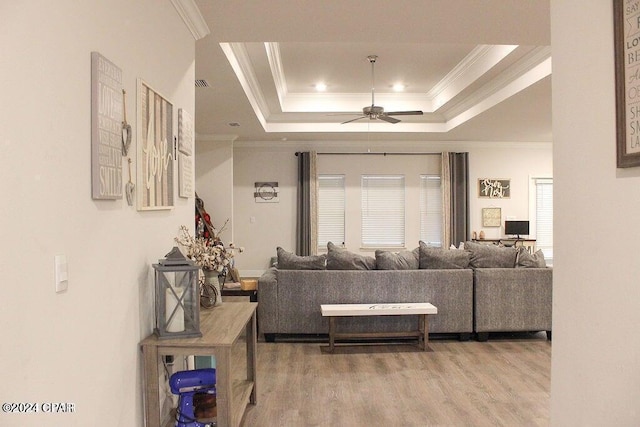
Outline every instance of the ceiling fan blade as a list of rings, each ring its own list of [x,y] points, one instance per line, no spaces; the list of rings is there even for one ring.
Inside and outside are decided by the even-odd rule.
[[[385,114],[386,115],[379,115],[377,118],[386,122],[394,124],[400,122],[401,120],[393,118],[394,117],[389,117]]]
[[[327,113],[326,116],[346,116],[346,115],[350,116],[354,116],[362,114],[361,112],[344,112],[342,113]]]
[[[358,117],[354,119],[343,122],[340,124],[345,124],[353,122],[359,120],[366,118],[366,116],[360,116],[362,117]]]
[[[389,112],[384,113],[387,115],[423,115],[423,112],[418,110],[414,110],[416,111],[405,111]]]

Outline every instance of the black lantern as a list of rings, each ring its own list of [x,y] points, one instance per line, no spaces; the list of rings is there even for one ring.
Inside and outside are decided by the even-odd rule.
[[[200,268],[184,256],[178,248],[174,247],[158,264],[154,264],[155,274],[155,333],[159,338],[196,337],[202,336],[200,331],[199,312],[199,301],[198,276]]]

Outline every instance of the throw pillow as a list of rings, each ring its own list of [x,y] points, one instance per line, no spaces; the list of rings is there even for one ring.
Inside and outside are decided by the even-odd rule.
[[[277,268],[283,270],[324,270],[326,267],[326,255],[299,256],[290,252],[285,251],[282,247],[277,247]]]
[[[464,246],[466,251],[470,252],[470,265],[474,268],[515,268],[517,250],[513,247],[502,247],[490,244],[484,244],[467,241]]]
[[[519,268],[546,268],[546,262],[542,250],[538,250],[532,255],[527,248],[521,246],[517,248],[516,267]]]
[[[417,248],[412,251],[402,251],[397,253],[381,250],[376,250],[375,253],[376,268],[380,270],[404,270],[419,269],[419,248]]]
[[[376,262],[375,258],[354,253],[342,248],[335,246],[332,242],[328,242],[327,265],[328,270],[376,270]]]
[[[468,252],[456,249],[445,249],[428,247],[424,242],[420,241],[419,244],[419,269],[464,269],[469,267],[469,263],[470,261]]]

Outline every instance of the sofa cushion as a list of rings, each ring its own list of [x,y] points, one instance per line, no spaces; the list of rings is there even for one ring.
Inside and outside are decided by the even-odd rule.
[[[419,247],[411,251],[403,251],[395,253],[390,251],[378,250],[375,251],[376,268],[379,270],[410,270],[419,268]]]
[[[322,254],[323,255],[299,256],[287,251],[280,247],[277,247],[277,268],[284,270],[324,270],[326,267],[326,255]]]
[[[474,268],[515,268],[517,250],[513,247],[501,247],[496,245],[479,243],[467,241],[464,246],[466,251],[470,252],[470,265]]]
[[[342,248],[335,246],[332,242],[328,242],[327,265],[328,270],[376,270],[376,262],[375,258],[354,253]]]
[[[517,248],[516,268],[546,268],[546,262],[542,250],[539,250],[532,254],[531,254],[527,248],[522,246]]]
[[[469,257],[469,253],[463,250],[434,248],[428,247],[424,242],[420,241],[419,244],[419,269],[464,269],[469,267],[470,260]]]

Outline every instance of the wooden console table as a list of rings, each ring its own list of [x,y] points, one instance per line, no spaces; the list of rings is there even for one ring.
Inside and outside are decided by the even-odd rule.
[[[239,426],[248,403],[257,404],[256,358],[257,340],[256,313],[257,303],[247,302],[227,303],[200,313],[200,328],[203,336],[199,338],[182,338],[158,339],[154,334],[141,341],[143,356],[144,388],[144,398],[146,426],[173,426],[174,420],[165,421],[160,419],[159,380],[164,373],[161,357],[167,355],[180,355],[184,356],[195,355],[216,356],[216,381],[217,427]],[[237,341],[243,330],[246,330],[247,372],[246,380],[232,381],[231,368],[233,361],[231,357],[232,347]]]

